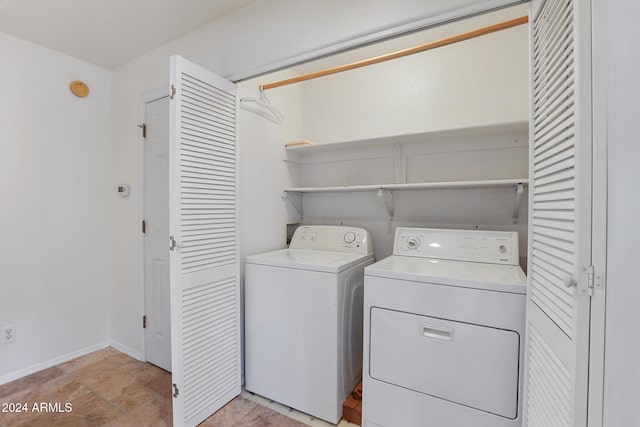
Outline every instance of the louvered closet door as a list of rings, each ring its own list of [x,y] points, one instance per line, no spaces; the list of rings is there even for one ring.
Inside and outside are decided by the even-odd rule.
[[[172,343],[173,413],[174,426],[196,426],[241,392],[240,351],[240,310],[238,249],[237,245],[236,90],[235,85],[175,55],[171,60],[171,83],[175,91],[170,102],[170,233],[174,242],[170,260]]]
[[[524,418],[526,427],[586,426],[587,418],[588,347],[590,298],[588,294],[588,277],[584,268],[591,264],[591,130],[589,2],[581,0],[547,0],[533,3],[531,32],[532,50],[532,81],[531,190],[529,245],[529,292],[527,310]]]

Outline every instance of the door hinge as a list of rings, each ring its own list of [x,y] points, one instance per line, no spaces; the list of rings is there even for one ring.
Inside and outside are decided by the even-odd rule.
[[[145,315],[143,315],[143,329],[146,329],[147,321],[147,316]]]
[[[147,127],[145,123],[144,123],[137,125],[137,126],[142,129],[142,137],[145,138],[146,138],[147,131]]]
[[[176,89],[175,85],[171,85],[170,88],[170,99],[174,99],[174,98],[176,94]]]
[[[176,249],[177,245],[177,243],[173,236],[170,236],[170,244],[169,248],[172,252],[173,251]]]
[[[584,268],[584,272],[586,273],[587,277],[587,288],[583,290],[584,295],[593,296],[594,288],[595,277],[594,276],[594,269],[593,264],[589,266]]]
[[[173,393],[173,397],[176,398],[179,396],[179,390],[176,384],[174,383],[172,384],[174,392]]]
[[[146,233],[146,221],[144,220],[142,220],[142,224],[141,229],[142,227],[142,232],[143,234]]]

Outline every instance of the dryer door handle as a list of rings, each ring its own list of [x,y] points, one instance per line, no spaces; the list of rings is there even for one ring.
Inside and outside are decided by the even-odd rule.
[[[454,330],[455,329],[446,327],[428,324],[424,323],[420,323],[420,334],[424,337],[453,342]]]

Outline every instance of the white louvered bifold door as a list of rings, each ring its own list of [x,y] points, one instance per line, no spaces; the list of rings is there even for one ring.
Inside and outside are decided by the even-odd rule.
[[[170,270],[172,341],[173,411],[174,426],[196,426],[241,392],[241,371],[239,269],[237,240],[236,89],[235,85],[175,55],[171,60],[171,82],[173,94],[170,101],[170,240]]]
[[[589,14],[589,2],[581,0],[547,0],[533,3],[531,33],[532,57],[532,104],[530,170],[529,290],[527,309],[524,424],[530,427],[559,427],[586,426],[588,373],[589,319],[590,302],[588,272],[591,256],[591,124]]]

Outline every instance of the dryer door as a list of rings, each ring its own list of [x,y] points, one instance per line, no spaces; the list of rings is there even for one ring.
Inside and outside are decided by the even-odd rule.
[[[370,376],[375,379],[438,398],[511,419],[517,418],[520,336],[516,332],[373,307],[371,311],[370,348]]]

